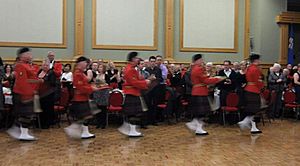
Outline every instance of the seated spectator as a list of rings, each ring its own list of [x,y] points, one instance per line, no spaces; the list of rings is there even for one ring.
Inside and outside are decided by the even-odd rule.
[[[286,81],[287,78],[282,74],[281,69],[281,65],[276,63],[273,66],[272,70],[269,75],[268,80],[269,87],[270,91],[275,91],[276,93],[276,98],[275,103],[274,103],[272,108],[271,117],[279,117],[280,110],[282,105],[282,95]]]
[[[114,88],[118,88],[118,83],[121,81],[120,76],[120,72],[116,68],[113,62],[111,61],[109,61],[107,65],[107,69],[106,74],[108,75],[109,79],[108,85],[109,84],[114,90]]]
[[[239,72],[240,68],[240,63],[238,62],[233,62],[232,69],[233,71],[238,72]]]
[[[73,75],[71,71],[71,64],[65,64],[64,66],[63,73],[61,77],[61,81],[62,87],[66,87],[67,88],[71,98],[73,91]]]
[[[96,128],[100,128],[104,129],[106,126],[107,122],[106,118],[107,114],[107,108],[108,104],[109,94],[110,89],[108,88],[104,88],[106,89],[103,89],[93,92],[93,98],[95,101],[97,105],[97,106],[101,111],[100,113],[96,114],[96,118],[97,120],[96,124]],[[95,83],[97,87],[103,87],[101,88],[108,86],[107,82],[109,82],[109,78],[107,74],[105,74],[106,70],[106,66],[103,64],[99,64],[98,68],[98,72],[97,76],[95,80]]]
[[[11,90],[14,84],[14,79],[15,79],[13,70],[12,65],[8,64],[6,64],[4,68],[5,75],[4,73],[2,82],[3,86],[3,87],[10,88]]]
[[[296,95],[297,100],[296,98],[297,103],[300,103],[300,64],[297,65],[297,70],[294,75],[294,83]]]
[[[54,123],[54,115],[55,93],[56,82],[56,78],[55,74],[53,70],[50,70],[50,64],[49,60],[45,60],[42,65],[41,69],[38,73],[38,78],[43,80],[39,87],[39,91],[41,108],[43,111],[41,114],[41,123],[43,130],[49,128],[51,124],[52,126]]]

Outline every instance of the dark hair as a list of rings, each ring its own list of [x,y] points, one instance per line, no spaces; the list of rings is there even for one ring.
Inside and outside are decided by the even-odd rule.
[[[251,63],[255,61],[254,60],[260,59],[260,55],[258,54],[253,53],[253,54],[250,55],[249,60]]]
[[[3,62],[2,58],[0,56],[0,66],[3,66],[4,65]]]
[[[17,50],[17,56],[19,56],[24,53],[32,51],[31,50],[31,49],[27,47],[23,47]]]
[[[65,67],[69,66],[70,70],[71,70],[72,67],[71,64],[68,63],[63,66]]]
[[[101,65],[103,69],[103,73],[107,72],[106,71],[106,67],[107,68],[105,64],[99,64],[98,70]]]
[[[83,56],[82,56],[78,58],[77,57],[76,63],[83,62],[81,61],[86,61],[88,63],[91,61],[87,58]]]
[[[197,60],[202,58],[202,54],[195,54],[192,59],[193,62],[197,61]]]
[[[224,60],[223,63],[227,62],[227,64],[228,62],[230,66],[231,65],[231,61],[229,60]]]
[[[159,58],[157,57],[162,58],[162,56],[161,55],[157,55],[156,58]]]
[[[154,56],[150,56],[149,59],[150,62],[151,60],[152,59],[156,60],[156,57]]]
[[[127,61],[131,62],[133,59],[134,58],[138,56],[138,52],[131,52],[129,53],[128,53],[127,57]]]
[[[4,71],[6,74],[6,70],[9,65],[11,69],[11,71],[12,73],[13,69],[12,65],[8,64],[7,63],[4,67]]]

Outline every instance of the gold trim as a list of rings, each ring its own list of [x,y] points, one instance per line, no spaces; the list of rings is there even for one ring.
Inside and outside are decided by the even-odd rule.
[[[83,55],[84,53],[84,0],[76,0],[75,3],[75,52],[75,56]]]
[[[276,18],[276,22],[279,24],[287,24],[294,23],[299,24],[300,22],[300,12],[283,12],[278,16]]]
[[[288,41],[289,35],[288,37],[289,25],[287,24],[281,24],[279,25],[280,27],[280,50],[279,63],[283,63],[285,64],[287,63],[288,49]]]
[[[62,37],[63,41],[62,43],[41,43],[23,42],[0,42],[0,46],[5,47],[25,47],[23,46],[30,47],[35,47],[52,48],[67,48],[67,0],[63,0],[63,23],[63,27],[62,29],[63,33]]]
[[[184,20],[184,0],[180,0],[180,51],[185,52],[216,52],[233,53],[237,53],[238,51],[238,19],[239,5],[238,0],[235,0],[235,10],[234,31],[234,48],[202,48],[188,47],[184,47],[183,42],[184,34],[183,36],[184,28],[184,24],[183,26]]]
[[[260,66],[263,70],[263,73],[266,75],[270,67],[273,66],[273,63],[261,63]],[[63,64],[70,63],[74,68],[76,60],[74,59],[58,59],[57,61],[61,62]],[[129,63],[126,61],[122,61],[114,60],[115,65],[118,67],[123,67],[127,65]],[[15,62],[15,58],[3,58],[3,61],[8,64],[14,64]],[[173,63],[177,65],[183,64],[187,67],[189,66],[191,62],[177,61],[175,61],[171,63]],[[39,64],[41,64],[42,63],[44,59],[33,59],[34,63]],[[221,65],[224,63],[222,62],[214,62],[214,65]],[[106,63],[110,61],[111,60],[105,59],[104,58],[104,63]],[[283,63],[282,65],[284,65]]]
[[[168,60],[174,61],[173,57],[174,51],[174,0],[166,0],[165,3],[165,8],[166,12],[165,19],[165,59]]]
[[[250,15],[251,17],[250,13],[251,1],[249,0],[245,0],[245,15],[244,20],[245,18],[244,33],[244,59],[247,59],[249,57],[250,51]]]
[[[125,45],[95,45],[97,46],[93,46],[93,48],[102,49],[120,50],[146,50],[153,51],[157,50],[157,47],[147,46],[141,46]]]
[[[288,37],[289,29],[289,24],[296,23],[294,24],[299,24],[300,22],[300,12],[282,12],[281,14],[276,17],[276,22],[279,24],[280,28],[280,51],[279,62],[283,64],[285,64],[287,63],[288,49],[288,41],[289,35]]]
[[[129,45],[97,45],[96,40],[96,17],[96,6],[97,0],[93,0],[92,5],[93,3],[92,12],[92,35],[92,48],[95,49],[103,49],[122,50],[145,50],[154,51],[158,49],[158,0],[154,0],[154,27],[153,42],[153,46],[147,46]]]

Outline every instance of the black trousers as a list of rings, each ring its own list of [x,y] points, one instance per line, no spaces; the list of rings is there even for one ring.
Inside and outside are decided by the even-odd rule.
[[[98,108],[101,109],[101,112],[97,114],[96,115],[96,119],[97,123],[96,121],[97,128],[102,127],[102,128],[106,127],[107,121],[106,116],[107,118],[107,106],[99,106],[98,104]]]
[[[163,102],[164,102],[166,90],[166,85],[162,84],[160,84],[155,87],[145,96],[145,100],[149,110],[148,109],[147,118],[148,124],[152,124],[157,122],[158,120],[157,105]]]
[[[231,92],[233,92],[233,90],[227,90],[221,89],[220,92],[220,102],[221,106],[226,106],[226,101],[227,95]]]
[[[52,126],[54,123],[55,114],[54,112],[55,94],[56,93],[52,93],[48,95],[40,98],[41,109],[44,111],[41,114],[41,124],[42,128],[49,128],[51,124]]]

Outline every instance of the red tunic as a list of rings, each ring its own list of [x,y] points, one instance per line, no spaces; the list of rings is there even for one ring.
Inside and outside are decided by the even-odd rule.
[[[29,64],[29,65],[31,68],[32,72],[34,72],[34,75],[35,77],[31,79],[35,79],[38,80],[38,74],[37,76],[39,69],[40,71],[40,66],[36,64]],[[34,83],[36,84],[31,84],[34,90],[39,90],[40,83]]]
[[[74,91],[73,101],[88,101],[89,99],[90,94],[93,92],[93,88],[92,88],[91,84],[88,83],[88,80],[86,76],[82,70],[78,69],[77,68],[73,74],[73,84],[75,88]]]
[[[209,92],[207,85],[211,84],[215,84],[219,82],[221,80],[218,78],[214,78],[207,76],[206,72],[204,67],[197,65],[193,65],[195,66],[192,66],[191,76],[191,80],[193,85],[192,92],[192,96],[208,96],[208,92]]]
[[[139,96],[141,95],[140,91],[144,89],[147,89],[147,84],[145,79],[141,77],[140,77],[138,72],[135,68],[135,66],[131,64],[127,64],[127,65],[124,71],[124,79],[125,81],[123,85],[123,90],[124,94],[129,94],[135,96]]]
[[[35,84],[31,83],[29,83],[28,79],[37,79],[37,76],[35,70],[29,64],[22,62],[18,62],[15,66],[15,83],[13,88],[13,92],[20,95],[21,96],[21,100],[30,100],[33,98],[35,87],[36,87]]]
[[[63,66],[60,62],[56,61],[54,61],[53,72],[54,70],[55,75],[59,80],[62,74],[62,70]]]
[[[262,73],[261,71],[256,65],[252,64],[247,68],[246,74],[247,86],[246,84],[245,91],[256,93],[259,94],[261,90],[264,86],[264,83],[262,81]]]

